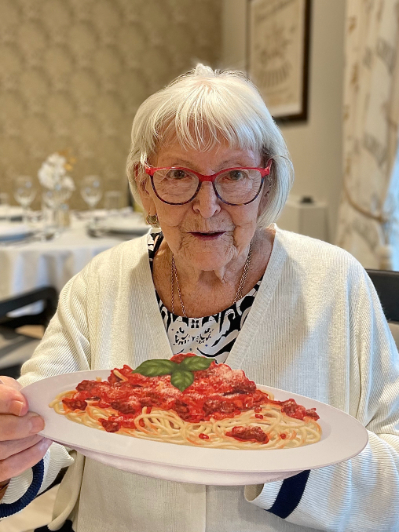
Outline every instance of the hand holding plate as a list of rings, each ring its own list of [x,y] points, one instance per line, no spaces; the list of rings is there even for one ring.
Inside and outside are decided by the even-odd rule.
[[[38,415],[29,411],[28,402],[20,391],[21,385],[13,379],[8,377],[1,377],[0,381],[0,482],[16,476],[34,465],[41,460],[52,442],[36,434],[44,428],[44,420]]]

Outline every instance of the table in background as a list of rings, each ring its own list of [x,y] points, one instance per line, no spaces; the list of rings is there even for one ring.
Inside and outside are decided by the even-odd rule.
[[[35,240],[26,242],[22,241],[0,245],[0,300],[36,288],[48,285],[55,287],[58,291],[96,255],[134,236],[113,236],[109,234],[99,237],[89,236],[87,229],[88,220],[79,219],[71,214],[71,225],[52,240],[46,241]],[[137,213],[133,213],[132,217],[142,216]]]

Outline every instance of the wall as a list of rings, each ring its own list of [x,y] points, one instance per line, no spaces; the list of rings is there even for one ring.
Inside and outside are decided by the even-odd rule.
[[[50,153],[68,148],[77,160],[72,176],[78,186],[80,177],[86,174],[99,174],[105,181],[104,189],[119,188],[127,190],[124,167],[129,145],[131,123],[137,108],[146,97],[163,86],[177,75],[189,69],[199,60],[215,66],[220,57],[221,0],[0,0],[0,144],[1,148],[0,169],[0,191],[12,192],[12,178],[23,173],[35,176],[42,162]],[[71,199],[72,206],[80,208],[85,206],[77,191]]]
[[[334,240],[341,189],[342,177],[342,125],[344,50],[344,32],[345,0],[312,0],[312,9],[310,49],[309,117],[307,122],[280,125],[293,159],[296,176],[292,194],[296,196],[311,195],[317,200],[328,202],[328,229],[327,240]],[[222,57],[223,67],[246,69],[246,0],[224,0],[222,15]]]

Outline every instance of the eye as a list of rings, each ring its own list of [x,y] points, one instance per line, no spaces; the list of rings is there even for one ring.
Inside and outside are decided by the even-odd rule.
[[[175,180],[182,180],[182,179],[190,177],[190,175],[183,169],[170,169],[167,174],[167,178]]]
[[[236,170],[231,170],[222,176],[227,180],[234,181],[238,181],[243,180],[248,177],[247,172],[243,170],[235,169]]]

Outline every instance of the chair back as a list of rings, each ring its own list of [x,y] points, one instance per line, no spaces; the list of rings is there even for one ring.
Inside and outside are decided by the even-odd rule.
[[[26,325],[42,325],[46,327],[56,311],[58,299],[58,293],[54,287],[50,286],[34,289],[25,293],[2,300],[0,300],[0,325],[8,327],[17,328]],[[44,302],[44,307],[41,313],[30,315],[24,315],[19,317],[9,318],[7,315],[11,312],[40,301]]]
[[[367,272],[374,285],[381,302],[381,304],[388,322],[393,336],[399,349],[399,272],[397,271],[379,270],[367,269]]]
[[[32,290],[0,301],[0,374],[15,378],[19,378],[21,365],[31,356],[40,341],[39,339],[29,334],[25,334],[18,328],[29,325],[40,325],[46,327],[55,312],[58,298],[58,294],[54,287],[49,286]],[[40,301],[43,302],[43,310],[36,314],[25,314],[13,317],[8,316],[10,313],[28,306]]]

